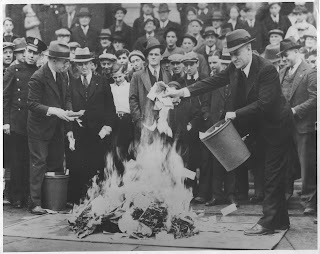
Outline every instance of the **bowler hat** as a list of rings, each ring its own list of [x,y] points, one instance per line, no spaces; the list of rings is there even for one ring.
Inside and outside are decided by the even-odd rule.
[[[173,54],[169,56],[168,59],[169,59],[171,63],[176,63],[174,62],[178,63],[181,63],[184,56],[185,55],[179,54]]]
[[[17,52],[24,51],[26,47],[26,40],[23,36],[22,38],[17,38],[13,41],[14,45],[15,43],[14,52]]]
[[[270,30],[268,33],[268,37],[270,37],[271,34],[277,34],[283,37],[282,38],[284,37],[284,32],[282,30],[278,29],[272,29],[274,30]]]
[[[81,9],[80,7],[79,13],[77,15],[78,17],[82,17],[86,16],[88,17],[92,17],[92,14],[90,13],[88,8],[86,7],[82,7]]]
[[[196,47],[197,43],[197,39],[195,37],[190,34],[186,34],[182,37],[182,41],[184,38],[190,38],[188,39],[192,40]]]
[[[235,30],[226,34],[227,48],[227,50],[229,53],[234,51],[247,44],[255,40],[255,38],[251,38],[250,34],[245,30],[243,29],[239,29]]]
[[[220,21],[224,20],[224,18],[221,13],[220,11],[214,11],[211,17],[212,22],[214,20],[222,20]]]
[[[273,63],[281,60],[280,55],[279,57],[280,47],[279,45],[267,45],[265,50],[264,57],[266,59],[267,59]]]
[[[3,42],[3,49],[8,48],[10,48],[14,49],[15,45],[14,43],[8,42]]]
[[[217,34],[216,33],[213,27],[211,26],[207,26],[209,27],[206,27],[202,35],[203,38],[205,38],[210,35],[214,35],[216,37],[220,36]]]
[[[127,12],[127,9],[121,6],[118,6],[113,9],[113,14],[115,15],[117,11],[121,10],[126,16]]]
[[[282,54],[288,50],[294,49],[298,49],[302,47],[302,46],[298,44],[290,39],[284,39],[284,40],[280,42],[280,52],[276,54],[279,55],[281,55]]]
[[[116,60],[117,62],[117,59],[115,55],[108,53],[104,53],[99,56],[99,60],[110,60],[115,62]]]
[[[50,57],[64,59],[70,59],[70,50],[68,44],[63,42],[55,41],[51,41],[47,52],[44,54]]]
[[[110,29],[101,29],[101,31],[99,37],[100,38],[111,38],[111,33]]]
[[[90,52],[88,48],[89,47],[82,48],[78,47],[80,48],[76,48],[75,52],[75,56],[73,60],[75,62],[88,62],[93,60],[94,59],[90,53]]]
[[[133,50],[129,55],[128,58],[131,63],[131,57],[136,56],[140,57],[143,61],[145,61],[145,57],[141,51],[137,50]]]
[[[30,46],[36,49],[36,51],[41,52],[45,51],[46,49],[47,51],[47,45],[42,41],[37,38],[32,37],[28,37],[27,36],[26,41],[27,46]]]
[[[171,10],[169,8],[167,3],[161,3],[159,4],[158,13],[166,12],[170,12]]]
[[[199,60],[197,53],[193,52],[190,52],[188,53],[183,56],[182,63],[187,62],[198,62]]]
[[[146,57],[152,49],[159,48],[162,55],[165,49],[165,46],[161,44],[160,43],[156,38],[152,37],[150,37],[146,43],[144,43],[145,48],[144,52],[143,52]]]

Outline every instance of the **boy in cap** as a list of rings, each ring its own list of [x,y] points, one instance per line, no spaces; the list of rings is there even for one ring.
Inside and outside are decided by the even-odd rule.
[[[15,43],[14,51],[15,61],[12,62],[11,65],[19,64],[24,62],[26,43],[26,39],[24,38],[18,38],[13,41],[14,45]]]
[[[109,27],[111,34],[114,34],[116,32],[120,33],[123,38],[125,38],[125,42],[127,49],[131,50],[132,44],[133,44],[132,37],[133,36],[132,33],[133,30],[131,26],[127,25],[124,21],[124,19],[127,13],[127,9],[121,6],[117,6],[113,11],[113,14],[115,19],[115,23]]]
[[[159,21],[158,19],[154,17],[153,11],[154,5],[151,3],[142,3],[141,6],[141,16],[134,21],[133,26],[133,41],[136,41],[137,39],[145,34],[145,22],[149,19],[150,19],[154,20],[154,24],[156,28],[159,28]]]
[[[129,73],[128,76],[129,81],[131,81],[134,72],[135,72],[139,71],[143,69],[145,65],[145,57],[141,51],[135,50],[130,53],[128,58],[130,63],[131,63],[132,69]]]
[[[155,32],[156,28],[156,20],[154,19],[147,19],[144,23],[144,28],[145,34],[137,39],[133,47],[134,50],[138,50],[143,52],[145,48],[144,45],[147,43],[148,39],[152,37],[158,40],[161,44],[165,45],[165,43],[162,37],[158,36]]]
[[[103,180],[105,155],[108,148],[107,143],[114,127],[115,115],[115,107],[110,85],[105,77],[93,74],[92,71],[92,61],[94,60],[88,48],[76,48],[74,61],[80,74],[79,78],[71,80],[70,87],[71,100],[73,111],[78,112],[84,110],[84,114],[80,118],[82,127],[76,122],[73,123],[73,130],[75,142],[74,150],[71,154],[70,169],[70,184],[69,201],[79,204],[80,198],[84,198],[91,179],[95,175],[99,173],[99,180]]]
[[[92,15],[87,7],[82,7],[77,15],[79,19],[79,23],[80,25],[75,27],[71,30],[72,36],[72,41],[78,42],[82,48],[87,47],[89,48],[90,52],[94,52],[98,47],[98,40],[99,32],[97,29],[90,25]]]
[[[183,77],[185,74],[184,70],[184,66],[182,62],[183,56],[183,54],[173,54],[169,56],[168,59],[170,62],[172,76],[172,80],[174,81],[178,80],[178,79]]]
[[[5,75],[4,74],[3,88],[4,132],[10,136],[11,172],[11,185],[12,205],[16,208],[21,208],[22,206],[27,204],[27,200],[29,193],[29,155],[27,131],[27,123],[28,109],[27,105],[28,91],[28,83],[31,77],[37,69],[36,63],[40,56],[41,52],[47,49],[47,46],[41,41],[32,37],[27,37],[27,39],[23,42],[25,46],[25,61],[19,63],[9,67]]]
[[[317,158],[316,137],[316,132],[314,127],[317,117],[317,77],[316,70],[311,68],[309,65],[302,60],[299,51],[300,46],[287,38],[280,43],[280,50],[279,54],[287,67],[282,69],[280,72],[280,82],[284,96],[290,105],[293,113],[293,122],[294,126],[293,133],[293,138],[298,155],[301,168],[302,185],[301,198],[305,209],[303,214],[310,215],[315,214],[317,209],[317,183],[316,179],[317,173],[316,156]]]
[[[69,30],[65,28],[62,28],[57,30],[56,29],[55,33],[57,40],[58,41],[62,42],[69,43],[70,41],[71,34]]]
[[[307,59],[312,51],[315,51],[317,48],[317,35],[314,33],[307,31],[304,35],[304,44],[303,51],[305,51],[305,59]]]
[[[7,69],[13,61],[13,51],[15,46],[16,45],[10,42],[4,42],[3,45],[3,75],[4,75]]]
[[[274,30],[270,30],[268,34],[269,41],[270,45],[276,46],[280,46],[280,42],[284,39],[284,32],[282,30],[278,29],[272,29]]]
[[[47,55],[49,61],[33,74],[28,84],[29,90],[27,104],[29,110],[27,124],[29,151],[30,149],[30,191],[31,201],[30,212],[34,214],[44,214],[47,212],[41,207],[42,199],[41,192],[44,176],[47,171],[59,172],[63,172],[64,150],[65,123],[74,120],[68,111],[72,110],[68,84],[68,78],[65,72],[69,67],[70,50],[68,45],[57,41],[52,41],[49,46]],[[70,125],[66,125],[66,131],[68,138],[73,136]]]
[[[13,32],[14,27],[12,19],[10,17],[6,17],[3,22],[3,32],[4,30],[3,37],[3,42],[13,42],[18,36],[14,34],[13,34],[12,30]]]

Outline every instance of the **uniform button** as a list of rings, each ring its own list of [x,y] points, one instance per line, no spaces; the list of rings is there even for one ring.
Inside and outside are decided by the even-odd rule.
[[[18,108],[18,112],[19,111],[22,109]]]
[[[14,69],[17,71],[18,71],[18,69]]]
[[[18,101],[21,101],[20,97],[19,99],[18,97]]]
[[[19,81],[19,78],[15,79],[18,81]]]
[[[20,88],[16,89],[19,91],[20,91]]]

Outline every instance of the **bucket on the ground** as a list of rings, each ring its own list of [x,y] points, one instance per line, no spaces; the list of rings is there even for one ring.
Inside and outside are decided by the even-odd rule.
[[[249,158],[251,154],[232,123],[231,120],[221,120],[206,131],[205,133],[210,135],[205,136],[204,138],[200,138],[203,143],[204,143],[211,152],[224,167],[227,171],[231,171],[239,166],[243,163]],[[217,130],[216,127],[220,127]]]
[[[65,210],[66,208],[68,183],[69,175],[65,175],[64,173],[56,172],[50,172],[50,174],[47,173],[45,176],[43,186],[43,207],[54,211],[58,211]]]

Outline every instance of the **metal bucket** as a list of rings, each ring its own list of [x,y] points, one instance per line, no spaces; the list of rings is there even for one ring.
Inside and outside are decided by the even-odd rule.
[[[207,147],[211,152],[224,167],[227,171],[231,171],[239,166],[243,163],[249,158],[251,154],[235,128],[230,120],[221,120],[205,132],[208,133],[212,133],[201,140]],[[220,127],[220,128],[214,131],[215,127]]]
[[[65,210],[66,208],[67,198],[67,194],[69,175],[65,175],[64,173],[59,173],[57,172],[53,175],[45,175],[43,186],[43,207],[54,211],[58,211]]]

